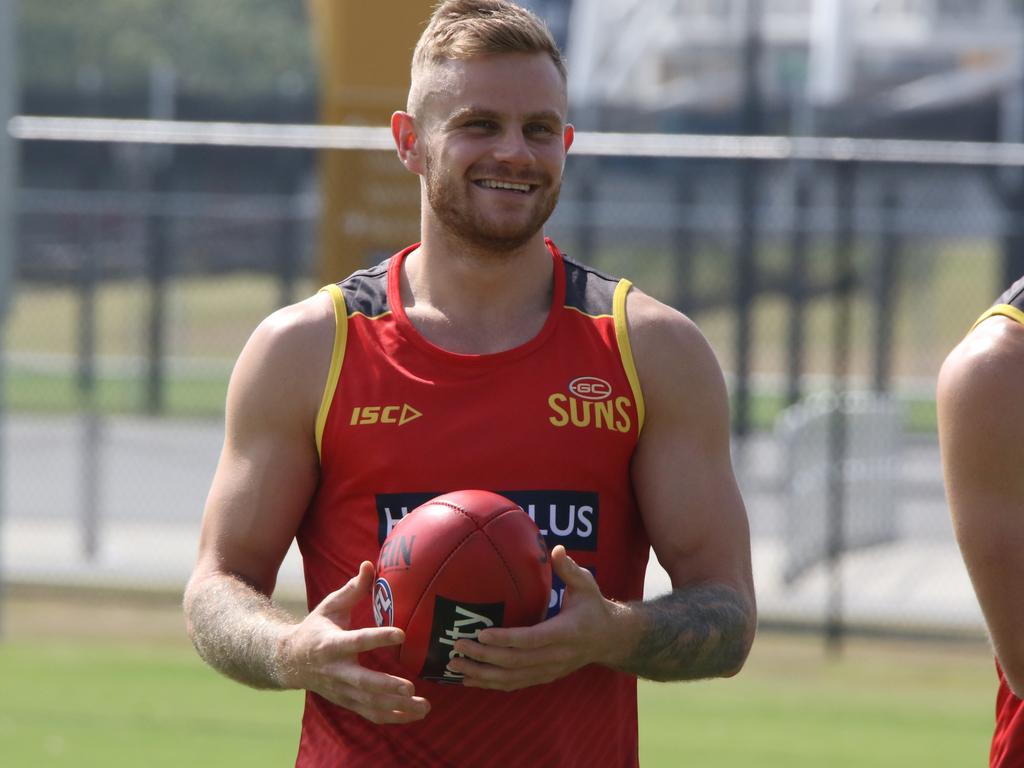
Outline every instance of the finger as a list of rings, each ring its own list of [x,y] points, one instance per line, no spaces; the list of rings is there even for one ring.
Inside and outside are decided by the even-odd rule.
[[[557,616],[529,627],[486,628],[480,631],[477,636],[476,641],[482,645],[512,648],[533,649],[540,648],[559,641],[562,634],[559,630],[563,622]]]
[[[453,671],[463,675],[463,685],[467,687],[510,691],[555,680],[561,674],[548,667],[531,667],[524,669],[506,669],[476,662],[468,658],[458,657],[450,661],[449,666]]]
[[[459,654],[474,661],[506,669],[519,669],[568,663],[573,657],[572,650],[560,645],[549,645],[534,649],[525,649],[493,646],[491,647],[469,641],[461,641],[454,647]],[[460,658],[456,656],[452,660]]]
[[[590,572],[578,565],[568,554],[563,545],[557,545],[552,551],[552,570],[560,577],[567,587],[578,589],[592,587],[595,583]]]
[[[339,589],[327,595],[313,611],[326,615],[350,610],[358,602],[362,599],[372,586],[374,573],[374,565],[368,561],[363,561],[356,575],[351,578],[348,582]]]
[[[373,650],[377,648],[400,645],[405,641],[404,631],[396,627],[367,627],[334,633],[329,639],[325,640],[322,647],[326,658],[343,659],[352,657],[359,653]]]
[[[429,713],[429,709],[409,711],[401,710],[393,710],[377,707],[350,708],[371,722],[379,724],[401,724],[413,722],[423,719]]]
[[[415,698],[415,686],[409,680],[390,674],[373,670],[352,663],[343,663],[327,669],[338,683],[353,691],[364,691],[371,696],[382,695],[392,695],[410,699]]]

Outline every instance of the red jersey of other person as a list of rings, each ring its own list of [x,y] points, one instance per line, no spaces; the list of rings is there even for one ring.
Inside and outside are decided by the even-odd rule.
[[[1024,768],[1024,702],[1010,690],[1001,667],[996,663],[999,685],[996,700],[996,722],[990,752],[990,768]],[[1024,276],[998,298],[997,302],[976,321],[975,326],[989,317],[996,315],[1005,316],[1024,325]]]
[[[310,607],[348,581],[363,560],[375,561],[383,539],[402,516],[436,494],[466,488],[486,489],[508,496],[531,514],[550,547],[562,543],[580,565],[592,570],[606,598],[640,600],[650,545],[631,490],[630,465],[645,413],[626,330],[625,305],[630,285],[567,260],[548,239],[553,271],[551,306],[542,331],[522,346],[491,355],[456,354],[435,346],[417,332],[403,310],[399,286],[402,261],[416,245],[327,289],[333,298],[338,321],[332,365],[317,425],[321,481],[297,537],[303,557]],[[593,664],[552,683],[507,693],[415,680],[417,692],[431,702],[426,719],[405,725],[377,725],[308,692],[297,764],[301,766],[637,766],[636,678]],[[365,665],[407,677],[394,663],[392,648],[363,654]],[[373,626],[370,596],[353,611],[353,626]],[[564,587],[556,577],[548,616],[559,609]]]

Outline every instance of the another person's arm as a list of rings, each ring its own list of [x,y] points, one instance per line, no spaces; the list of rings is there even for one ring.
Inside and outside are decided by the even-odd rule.
[[[947,495],[956,536],[994,645],[994,649],[1011,689],[1019,696],[1024,694],[1024,603],[1020,598],[1024,583],[1024,326],[1006,318],[994,317],[984,321],[949,354],[940,372],[937,397],[940,440]]]
[[[189,634],[199,654],[214,668],[243,683],[260,688],[311,690],[376,722],[404,722],[422,718],[429,707],[409,681],[360,667],[356,654],[373,648],[401,643],[404,635],[398,628],[349,628],[350,609],[369,594],[373,579],[373,564],[363,562],[359,572],[300,621],[290,616],[271,601],[279,568],[316,489],[319,471],[315,437],[315,420],[328,370],[335,326],[330,302],[324,294],[274,314],[259,326],[242,351],[230,381],[227,401],[225,441],[204,512],[197,564],[184,596]]]
[[[681,314],[634,290],[628,300],[630,336],[648,416],[632,463],[634,489],[642,517],[657,557],[671,578],[673,591],[654,600],[622,604],[604,598],[590,573],[575,564],[560,546],[553,551],[553,567],[568,587],[561,614],[531,628],[484,630],[478,642],[461,641],[457,647],[470,658],[452,660],[452,668],[466,675],[465,685],[509,689],[548,682],[593,662],[648,678],[668,681],[734,675],[744,663],[755,633],[756,613],[750,558],[749,524],[731,466],[728,402],[722,374],[709,345],[694,325]]]

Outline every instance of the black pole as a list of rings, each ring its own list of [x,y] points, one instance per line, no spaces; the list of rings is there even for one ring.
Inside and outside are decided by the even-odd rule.
[[[151,204],[146,216],[148,235],[147,239],[146,272],[150,298],[150,308],[147,341],[147,371],[145,409],[149,415],[160,415],[165,409],[166,299],[169,266],[168,221],[159,204],[168,189],[169,167],[162,164],[151,177],[153,181],[150,194]]]
[[[681,170],[673,175],[673,185],[677,213],[673,236],[674,257],[673,261],[674,283],[672,290],[674,306],[682,312],[691,312],[694,301],[693,265],[697,255],[695,245],[696,239],[688,216],[684,218],[683,213],[689,214],[695,203],[696,188],[692,176]],[[682,164],[686,161],[676,160],[676,164]]]
[[[891,384],[893,333],[893,324],[896,312],[896,300],[899,294],[899,258],[902,242],[898,229],[900,201],[896,191],[888,188],[882,198],[882,234],[874,283],[874,338],[875,356],[873,376],[873,390],[880,394],[888,392]]]
[[[789,308],[788,327],[788,355],[786,405],[793,405],[801,399],[804,358],[804,334],[806,299],[806,282],[808,239],[808,224],[811,194],[810,174],[798,172],[794,189],[794,207],[795,215],[793,224],[788,285]]]
[[[84,214],[78,219],[82,230],[79,239],[79,252],[80,258],[78,274],[79,300],[78,335],[78,404],[82,427],[81,436],[80,492],[81,496],[80,544],[83,557],[88,562],[95,561],[99,551],[100,504],[99,491],[101,448],[101,435],[96,372],[96,297],[100,274],[100,249],[101,235],[99,223],[95,215]],[[100,188],[99,160],[88,152],[84,161],[83,189],[94,192]]]
[[[7,312],[12,293],[16,247],[15,242],[15,188],[17,173],[17,154],[14,142],[5,128],[9,120],[16,114],[18,99],[17,54],[16,56],[18,5],[17,0],[0,0],[0,427],[6,420],[6,374],[4,341]],[[4,564],[0,557],[0,638],[6,626],[3,607],[5,601]],[[4,494],[0,494],[0,553],[3,549],[2,533],[7,512]],[[0,441],[0,471],[6,467],[2,441]]]
[[[739,236],[737,244],[735,305],[737,318],[735,333],[735,365],[736,377],[734,407],[734,433],[741,438],[750,432],[750,363],[752,340],[752,318],[758,283],[756,251],[759,168],[756,160],[739,160],[738,194],[739,224]],[[761,35],[761,0],[748,0],[745,38],[743,49],[743,97],[740,132],[745,135],[756,135],[762,132],[762,103],[759,76],[762,44]]]
[[[833,407],[830,415],[828,439],[829,462],[828,485],[827,553],[829,587],[825,632],[827,652],[838,656],[842,651],[844,628],[844,601],[841,560],[845,548],[846,488],[845,474],[848,445],[847,389],[851,334],[851,303],[854,280],[853,263],[853,247],[855,168],[854,163],[837,163],[835,167],[837,227],[834,257],[834,308],[832,373],[833,381]]]

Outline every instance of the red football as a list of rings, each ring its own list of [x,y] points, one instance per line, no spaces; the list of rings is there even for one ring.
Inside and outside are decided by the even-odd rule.
[[[421,505],[397,523],[382,545],[377,564],[377,577],[373,592],[373,610],[377,626],[393,625],[404,629],[407,637],[398,651],[398,662],[409,675],[440,682],[461,684],[461,677],[447,668],[457,639],[475,637],[481,629],[493,626],[527,626],[543,620],[549,604],[552,577],[547,548],[537,526],[525,511],[509,499],[489,491],[465,490],[441,495]]]

